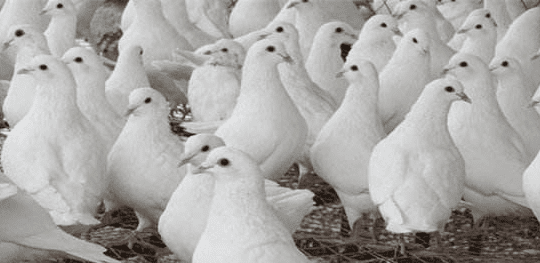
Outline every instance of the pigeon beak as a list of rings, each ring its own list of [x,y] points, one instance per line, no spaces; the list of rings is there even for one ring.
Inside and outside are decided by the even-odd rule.
[[[534,99],[526,106],[529,108],[535,107],[536,105],[540,103],[540,101],[538,100],[534,100]]]
[[[494,18],[492,17],[490,17],[490,21],[492,22],[495,27],[497,27],[498,26]]]
[[[403,37],[403,33],[397,28],[396,28],[392,30],[393,33],[398,36]]]
[[[283,59],[285,62],[290,64],[294,64],[294,60],[287,54],[279,54]]]
[[[462,34],[467,32],[471,29],[463,28],[465,29],[461,29],[456,32],[458,34]]]
[[[397,12],[391,15],[397,20],[400,20],[406,13],[407,12]]]
[[[129,117],[136,109],[138,107],[134,106],[128,106],[128,108],[125,114],[124,115],[125,117]]]
[[[215,166],[214,165],[203,162],[202,164],[197,167],[191,170],[192,174],[198,174],[202,173],[211,168]]]
[[[35,70],[32,68],[23,68],[19,70],[18,69],[17,74],[29,74]]]
[[[471,103],[471,99],[463,92],[456,93],[456,95],[462,100],[468,103]]]
[[[345,72],[346,72],[346,70],[342,70],[338,72],[337,72],[335,76],[337,78],[342,78],[343,77]]]
[[[287,9],[292,8],[299,4],[300,4],[300,2],[294,1],[292,2],[290,2],[289,5],[286,6]]]
[[[262,33],[262,34],[258,36],[258,40],[266,39],[267,37],[271,35],[271,33]]]
[[[453,67],[445,67],[443,70],[441,75],[443,75],[443,76],[448,74],[455,68]]]
[[[539,52],[534,55],[533,56],[531,59],[532,60],[534,60],[540,57],[540,52]]]
[[[196,156],[196,152],[191,152],[193,153],[186,153],[182,155],[178,164],[178,167],[180,167],[186,164],[190,161]]]
[[[14,40],[15,39],[11,39],[7,41],[2,44],[0,52],[2,52],[9,48],[11,44]]]
[[[45,8],[41,10],[39,14],[40,15],[44,15],[48,13],[49,11],[49,9],[47,8]]]

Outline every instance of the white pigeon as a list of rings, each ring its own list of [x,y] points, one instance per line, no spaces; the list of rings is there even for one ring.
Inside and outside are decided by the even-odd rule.
[[[125,49],[121,50],[115,67],[112,73],[107,80],[105,90],[108,101],[113,107],[118,114],[123,115],[126,113],[127,109],[129,95],[134,89],[145,87],[149,87],[150,83],[147,76],[144,68],[143,55],[143,50],[141,46],[136,45],[134,46],[126,47]]]
[[[185,0],[190,21],[203,31],[219,39],[222,38],[233,38],[228,27],[229,12],[228,7],[223,0]]]
[[[247,0],[238,0],[235,4],[230,14],[228,22],[229,26],[229,30],[233,37],[239,37],[266,27],[274,18],[280,10],[280,6],[277,0],[261,0],[257,1]]]
[[[374,147],[369,166],[369,191],[373,201],[378,208],[386,222],[386,229],[391,232],[399,234],[414,232],[435,232],[443,230],[454,208],[458,205],[462,197],[465,181],[465,163],[448,130],[447,121],[449,111],[453,102],[459,100],[471,102],[463,90],[463,85],[454,78],[445,78],[432,81],[427,85],[403,122],[385,138]],[[403,235],[400,235],[401,251],[404,255]]]
[[[265,178],[275,180],[281,177],[300,156],[304,147],[308,131],[306,122],[283,86],[278,72],[277,65],[283,62],[291,63],[291,57],[286,53],[286,49],[280,41],[263,39],[257,42],[248,50],[243,68],[241,88],[237,103],[229,119],[218,128],[215,134],[223,139],[227,146],[234,147],[247,153],[260,165]]]
[[[474,104],[464,104],[454,105],[450,111],[448,124],[451,135],[465,160],[466,174],[466,185],[463,199],[471,204],[471,210],[475,224],[481,224],[481,219],[491,215],[525,215],[530,214],[522,189],[522,174],[534,156],[528,156],[526,148],[520,136],[509,123],[501,110],[496,97],[496,85],[487,65],[478,57],[464,53],[457,53],[450,61],[446,69],[447,74],[455,75],[462,83]]]
[[[540,71],[540,60],[531,60],[531,58],[540,48],[540,26],[540,7],[536,7],[528,10],[513,21],[504,37],[497,43],[495,57],[501,57],[505,56],[517,58],[522,66],[526,77],[531,79],[535,85],[540,85],[540,74],[537,73]]]
[[[188,164],[188,173],[173,194],[165,210],[160,218],[158,229],[164,242],[175,254],[181,260],[190,261],[198,241],[206,226],[214,190],[214,178],[208,173],[194,174],[190,172],[201,164],[212,150],[225,145],[222,139],[212,134],[198,134],[188,138],[185,144],[185,151],[179,165]],[[310,212],[313,205],[313,193],[308,190],[294,190],[280,186],[273,181],[265,180],[266,201],[271,205],[272,210],[288,230],[292,233],[298,228],[304,216]]]
[[[172,60],[172,52],[177,48],[187,50],[193,50],[193,48],[186,38],[179,34],[176,30],[165,17],[162,8],[160,0],[134,0],[129,2],[133,4],[135,15],[132,23],[124,32],[118,43],[118,47],[120,52],[129,46],[140,45],[145,51],[143,56],[145,64],[148,64],[155,60]]]
[[[189,20],[189,16],[186,5],[186,0],[161,0],[162,5],[162,9],[165,17],[170,23],[178,32],[182,36],[189,42],[194,49],[196,49],[204,45],[210,44],[215,42],[218,38],[211,35],[207,33],[199,28]]]
[[[436,16],[434,12],[436,9],[435,7],[427,4],[421,0],[407,0],[399,3],[396,7],[395,13],[393,15],[397,17],[400,29],[404,34],[413,29],[418,28],[423,29],[431,39],[431,70],[434,78],[437,78],[441,74],[444,67],[452,55],[456,52],[448,46],[440,34],[437,29]]]
[[[51,20],[47,28],[44,33],[46,37],[52,55],[60,58],[69,49],[76,45],[75,40],[76,35],[77,11],[72,1],[70,0],[49,0],[43,10],[41,15],[47,15],[51,16]]]
[[[288,54],[292,57],[294,63],[283,63],[278,65],[281,80],[287,92],[305,120],[308,126],[308,134],[302,157],[298,160],[307,170],[313,171],[309,155],[309,151],[321,129],[334,113],[338,106],[331,95],[313,82],[306,71],[298,42],[298,32],[292,24],[285,22],[277,22],[267,28],[270,29],[268,38],[275,38],[281,40],[284,44]]]
[[[297,249],[290,233],[273,212],[265,197],[263,173],[255,160],[245,153],[231,147],[221,147],[212,151],[207,158],[193,173],[200,173],[206,171],[215,179],[214,195],[210,209],[207,225],[194,252],[192,263],[243,262],[258,262],[262,263],[291,262],[307,263],[311,261]]]
[[[372,16],[369,20],[367,20],[359,34],[358,39],[351,48],[347,57],[347,60],[352,59],[356,60],[360,58],[368,60],[373,63],[377,70],[377,72],[381,72],[392,56],[396,48],[396,43],[393,38],[397,36],[402,36],[402,34],[398,27],[396,19],[389,15],[381,14]]]
[[[98,55],[92,50],[81,47],[73,47],[65,53],[62,59],[70,69],[74,77],[77,84],[77,104],[83,114],[94,126],[105,142],[106,148],[106,152],[108,153],[121,131],[126,121],[124,117],[118,114],[113,107],[108,101],[105,94],[105,84],[109,74],[102,61]]]
[[[368,165],[373,147],[386,135],[378,111],[378,95],[379,85],[378,74],[373,63],[360,58],[356,58],[347,61],[339,74],[345,76],[350,83],[344,100],[339,108],[321,130],[311,149],[311,158],[315,172],[335,189],[343,205],[351,228],[355,236],[359,232],[354,223],[366,213],[376,212],[376,208],[369,195],[368,174]]]
[[[285,7],[287,9],[291,9],[295,10],[295,26],[299,33],[299,42],[303,58],[307,61],[311,51],[312,46],[315,42],[315,37],[319,31],[320,27],[334,20],[327,9],[325,9],[322,0],[289,0]]]
[[[233,40],[227,39],[221,39],[215,43],[208,52],[211,57],[204,65],[196,68],[193,72],[189,81],[188,94],[188,100],[191,110],[193,121],[201,122],[221,120],[225,120],[229,118],[233,110],[240,91],[241,75],[241,69],[245,55],[245,50],[241,45]]]
[[[498,79],[497,92],[496,91],[497,99],[503,113],[508,121],[521,137],[530,156],[536,156],[540,149],[540,115],[532,108],[527,106],[530,102],[533,95],[535,86],[526,78],[522,70],[521,64],[515,59],[510,57],[494,58],[489,67],[491,71]]]
[[[453,26],[456,30],[460,28],[462,24],[473,10],[483,7],[483,0],[440,0],[437,6],[438,9],[441,13]]]
[[[431,41],[430,37],[422,29],[415,29],[407,33],[400,41],[392,57],[388,63],[379,74],[380,86],[378,102],[379,111],[386,133],[391,131],[404,119],[410,108],[416,101],[427,83],[432,80],[430,69],[430,61],[432,56]]]
[[[30,195],[50,213],[57,225],[96,224],[100,222],[94,217],[101,202],[108,182],[105,176],[105,165],[106,159],[105,146],[101,141],[99,134],[78,108],[76,101],[76,83],[68,67],[55,57],[48,55],[38,55],[26,67],[19,70],[18,74],[28,74],[36,78],[38,82],[34,101],[28,113],[12,130],[4,143],[1,156],[2,165],[7,176],[19,187]]]
[[[495,48],[497,44],[497,25],[491,15],[490,11],[482,8],[474,10],[467,18],[458,31],[457,34],[464,34],[465,39],[458,52],[467,53],[480,57],[484,63],[489,64],[495,54]]]
[[[26,66],[35,56],[43,54],[50,54],[46,39],[42,32],[33,26],[29,25],[13,25],[9,31],[9,38],[2,45],[5,50],[14,49],[16,54],[15,67],[16,72]],[[29,110],[34,100],[35,91],[37,83],[36,79],[25,74],[18,74],[14,71],[10,84],[7,96],[2,107],[5,117],[10,127],[14,127],[26,114]]]
[[[0,243],[0,247],[5,248],[5,244],[11,244],[17,248],[13,250],[21,250],[15,254],[33,254],[33,250],[41,254],[48,252],[38,261],[50,259],[52,255],[70,256],[80,259],[97,263],[119,263],[121,262],[102,254],[107,250],[103,247],[77,238],[61,230],[52,219],[47,211],[43,208],[24,191],[18,190],[4,174],[0,174],[1,189],[2,197],[0,201],[0,217],[2,224],[0,224]],[[2,253],[0,259],[5,260],[3,256],[15,257],[18,255],[3,255],[11,253],[1,249]]]
[[[131,92],[129,99],[128,111],[129,117],[117,140],[113,146],[108,156],[107,167],[107,175],[110,181],[108,198],[112,199],[113,204],[127,206],[133,208],[139,221],[136,231],[141,231],[150,227],[157,227],[158,221],[172,194],[186,173],[186,167],[178,167],[178,160],[184,151],[184,144],[178,136],[171,132],[168,117],[170,111],[168,103],[159,92],[151,88],[138,88]]]
[[[313,45],[309,54],[305,62],[305,66],[309,75],[316,84],[321,88],[331,94],[334,100],[339,105],[344,98],[348,84],[345,79],[335,79],[335,72],[338,72],[343,67],[344,61],[341,55],[341,48],[342,44],[353,45],[358,38],[356,32],[349,24],[337,21],[324,24],[320,27],[312,41]]]

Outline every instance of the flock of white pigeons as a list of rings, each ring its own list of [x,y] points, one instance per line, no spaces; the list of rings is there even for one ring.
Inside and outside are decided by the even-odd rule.
[[[0,156],[4,174],[0,174],[0,262],[37,261],[61,254],[93,262],[120,262],[103,254],[104,248],[63,231],[96,227],[110,219],[106,216],[120,207],[132,207],[140,223],[129,239],[136,240],[138,232],[156,228],[167,246],[181,262],[207,263],[216,262],[311,262],[296,246],[291,235],[314,206],[312,191],[284,188],[275,183],[295,162],[301,164],[303,174],[313,171],[336,189],[354,233],[358,221],[366,217],[375,218],[379,211],[389,231],[397,234],[442,231],[454,208],[464,205],[471,209],[477,228],[486,217],[503,215],[540,216],[540,105],[540,50],[540,9],[538,0],[390,0],[361,1],[343,0],[238,0],[230,13],[227,0],[130,0],[122,16],[118,61],[109,61],[76,40],[88,32],[89,17],[104,0],[5,0],[0,13],[0,74],[5,95],[2,110],[10,128]],[[181,103],[189,103],[193,120],[182,124],[196,135],[183,139],[172,133],[169,124],[170,109]],[[346,59],[341,58],[343,45],[352,45]],[[106,212],[99,221],[96,214],[103,206]],[[401,253],[405,253],[404,239],[399,240]]]

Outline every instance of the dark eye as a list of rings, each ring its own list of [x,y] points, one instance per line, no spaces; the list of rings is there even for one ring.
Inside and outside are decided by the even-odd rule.
[[[477,29],[481,29],[482,27],[482,25],[480,24],[478,24],[474,27]]]
[[[414,4],[410,6],[410,10],[412,10],[416,9],[416,4],[415,6]]]
[[[279,33],[283,32],[283,27],[279,26],[281,27],[276,28],[276,32],[280,32]]]
[[[58,3],[56,7],[59,9],[62,9],[64,7],[63,4],[59,3],[59,5]]]
[[[220,166],[224,166],[224,167],[229,165],[230,163],[230,161],[228,159],[224,158],[219,160],[219,164]]]
[[[48,68],[48,66],[44,64],[41,64],[39,67],[40,70],[47,70]]]
[[[149,97],[147,97],[144,101],[144,103],[148,104],[149,103],[153,100]]]
[[[467,67],[468,66],[467,62],[464,61],[460,63],[459,66],[462,67]]]
[[[143,55],[143,53],[144,53],[142,49],[141,49],[139,53],[139,55]]]
[[[228,52],[228,49],[226,48],[222,48],[221,51],[224,52]]]
[[[275,51],[275,47],[273,46],[269,46],[265,49],[269,52],[274,52]]]
[[[380,26],[384,28],[388,27],[387,26],[387,24],[386,23],[382,23]]]
[[[74,62],[78,63],[82,63],[83,61],[84,60],[80,57],[76,57],[74,60]]]
[[[414,38],[411,40],[415,43],[419,43],[418,42],[416,38]]]
[[[19,29],[15,31],[15,35],[16,37],[20,37],[26,34],[25,33],[22,29],[21,29]]]
[[[450,86],[446,86],[448,87],[445,87],[445,91],[450,93],[455,91],[456,90],[452,87]]]
[[[337,27],[339,28],[336,28],[335,32],[339,33],[343,32],[343,29],[341,27]]]
[[[358,67],[355,65],[354,65],[349,68],[353,71],[358,71]]]
[[[202,147],[201,150],[202,152],[206,152],[211,148],[207,145],[206,145]]]
[[[504,67],[507,67],[509,65],[508,61],[504,61],[500,64]]]
[[[487,18],[490,18],[491,17],[490,13],[488,13],[484,16]]]
[[[309,1],[307,0],[302,0],[302,2],[307,3]]]

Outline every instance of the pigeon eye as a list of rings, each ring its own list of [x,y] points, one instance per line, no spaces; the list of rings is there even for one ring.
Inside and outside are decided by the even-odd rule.
[[[77,63],[82,63],[83,61],[84,60],[80,57],[77,57],[73,60]]]
[[[344,30],[340,27],[336,28],[335,32],[338,33],[344,32],[342,31]]]
[[[507,67],[509,65],[508,61],[504,61],[500,64],[504,67]]]
[[[219,165],[224,167],[229,165],[230,163],[230,161],[228,159],[224,158],[219,160]]]
[[[276,28],[276,32],[280,32],[279,33],[283,32],[283,27],[279,26],[281,27]]]
[[[455,91],[456,90],[452,87],[450,86],[446,86],[448,87],[445,87],[445,91],[450,93]]]
[[[490,18],[491,17],[490,13],[488,13],[484,16],[487,18]]]
[[[412,38],[412,40],[414,43],[418,43],[418,40],[416,38]]]
[[[350,69],[353,71],[358,71],[358,67],[355,65],[353,65],[353,67],[352,65]]]
[[[467,67],[468,66],[467,62],[464,61],[460,63],[459,66],[462,67]]]
[[[40,70],[47,70],[48,68],[48,66],[44,64],[41,64],[39,67]]]
[[[409,9],[412,10],[416,9],[417,6],[413,4],[414,5],[411,5]]]
[[[25,33],[22,29],[21,29],[19,29],[15,31],[15,35],[16,37],[20,37],[26,34]]]
[[[226,48],[222,48],[221,51],[224,52],[228,52],[228,49]]]
[[[269,52],[274,52],[275,51],[275,47],[273,46],[269,46],[265,49]]]
[[[302,0],[302,2],[307,3],[309,1],[307,0]]]
[[[143,53],[144,53],[142,49],[141,49],[139,53],[139,55],[143,55]]]
[[[148,104],[149,103],[153,100],[149,97],[147,97],[144,101],[144,103]]]
[[[59,9],[62,9],[64,7],[63,4],[59,3],[59,5],[58,3],[56,7]]]
[[[479,24],[475,26],[476,29],[480,29],[483,27],[481,26],[483,25]]]
[[[202,152],[206,152],[209,151],[210,147],[207,145],[206,145],[202,147],[201,150]]]
[[[381,26],[381,27],[386,28],[387,26],[387,24],[386,23],[382,23]]]

